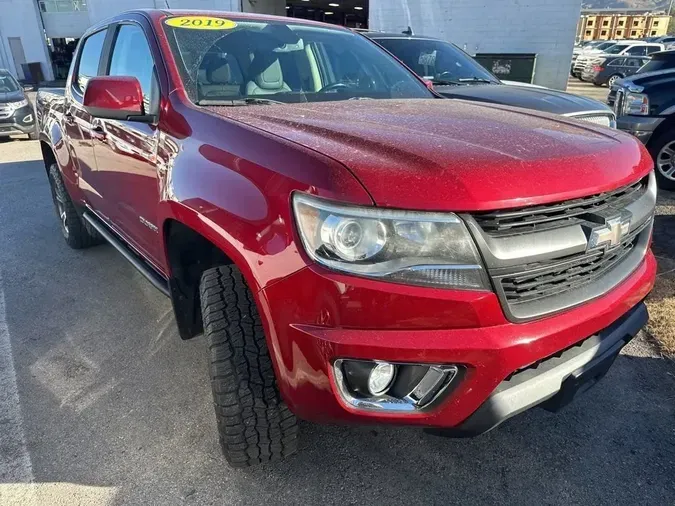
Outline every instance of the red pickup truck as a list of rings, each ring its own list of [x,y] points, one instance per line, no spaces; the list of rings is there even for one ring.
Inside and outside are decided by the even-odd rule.
[[[656,265],[650,247],[656,192],[652,160],[637,140],[620,132],[543,113],[441,98],[391,55],[361,35],[339,27],[292,19],[238,14],[156,10],[126,13],[91,28],[80,42],[65,90],[40,90],[37,109],[42,150],[63,237],[72,248],[85,248],[107,240],[172,301],[180,336],[185,340],[204,334],[210,354],[210,375],[221,446],[230,465],[246,466],[289,455],[297,450],[297,418],[319,422],[406,424],[456,436],[480,434],[534,405],[556,410],[604,375],[619,352],[648,320],[643,300],[652,288]]]

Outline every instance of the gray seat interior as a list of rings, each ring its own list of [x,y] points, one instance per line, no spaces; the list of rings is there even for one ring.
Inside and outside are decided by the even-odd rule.
[[[246,85],[245,94],[248,96],[274,94],[284,92],[290,92],[291,88],[285,83],[282,69],[278,58],[274,55],[274,60],[270,62],[270,55],[256,55],[253,60],[248,74],[251,79]]]

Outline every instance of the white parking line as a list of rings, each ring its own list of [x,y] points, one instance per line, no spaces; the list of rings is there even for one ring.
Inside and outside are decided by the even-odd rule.
[[[6,318],[6,310],[4,293],[2,283],[2,276],[0,271],[0,449],[0,483],[18,483],[32,482],[34,478],[29,454],[23,429],[23,422],[13,359],[9,330]]]

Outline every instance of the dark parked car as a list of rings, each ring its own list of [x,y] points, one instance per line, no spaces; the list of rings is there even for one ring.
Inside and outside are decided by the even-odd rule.
[[[596,100],[538,86],[505,84],[479,64],[465,52],[453,44],[442,40],[425,37],[394,33],[362,32],[365,36],[376,42],[392,53],[419,75],[433,84],[435,91],[446,97],[513,106],[553,113],[588,121],[608,127],[615,127],[615,118],[610,108]]]
[[[638,137],[647,147],[655,162],[657,181],[661,187],[668,190],[675,190],[675,69],[671,69],[637,74],[617,83],[613,99],[614,108],[617,116],[619,128]]]
[[[593,64],[586,67],[582,74],[581,79],[592,83],[597,86],[607,85],[611,87],[618,80],[635,74],[643,66],[650,61],[648,57],[627,57],[601,56]]]
[[[642,74],[671,69],[675,69],[675,50],[671,50],[654,53],[650,58],[645,65],[638,69],[638,71],[634,74]],[[616,81],[609,85],[610,89],[607,101],[608,105],[612,108],[614,108],[614,102],[619,83]]]
[[[28,100],[20,83],[6,70],[0,68],[0,138],[23,134],[28,135],[31,140],[37,139],[37,135],[35,123],[35,118],[32,107]]]

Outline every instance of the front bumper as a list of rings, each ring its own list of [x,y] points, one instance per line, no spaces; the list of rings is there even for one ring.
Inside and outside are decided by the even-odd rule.
[[[640,116],[631,116],[627,115],[617,118],[617,128],[638,138],[642,143],[646,145],[657,128],[664,120],[665,118],[660,117]]]
[[[630,276],[604,296],[560,314],[524,323],[507,322],[495,293],[458,291],[412,287],[342,276],[311,266],[271,285],[259,294],[261,313],[268,334],[280,389],[287,404],[300,418],[323,423],[389,423],[458,430],[463,433],[476,433],[490,428],[520,411],[548,399],[568,397],[573,390],[568,381],[586,366],[595,367],[600,357],[603,366],[611,364],[610,358],[643,326],[644,309],[641,303],[653,286],[657,263],[649,251],[644,260]],[[395,363],[453,364],[464,367],[464,374],[445,391],[444,396],[425,409],[407,414],[360,410],[344,401],[337,388],[332,365],[339,358],[388,361]],[[491,411],[490,406],[503,383],[528,367],[581,343],[593,343],[602,336],[602,346],[584,355],[585,362],[575,358],[558,376],[560,388],[530,389],[524,399],[486,419],[481,410]],[[626,331],[619,338],[612,326],[626,317],[631,323],[619,326]]]
[[[28,135],[36,131],[35,116],[33,109],[31,105],[27,105],[13,112],[11,116],[4,118],[0,118],[0,137],[6,137],[16,135]]]
[[[571,402],[576,395],[588,389],[604,377],[623,347],[633,338],[648,321],[648,313],[645,305],[641,303],[615,323],[571,348],[515,373],[501,383],[480,408],[455,430],[446,434],[454,436],[473,436],[490,430],[510,418],[534,406],[540,406],[550,411],[557,411]]]

